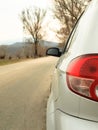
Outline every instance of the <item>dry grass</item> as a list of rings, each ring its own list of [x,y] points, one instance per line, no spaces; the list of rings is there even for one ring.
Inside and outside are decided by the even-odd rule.
[[[10,59],[12,60],[7,59],[3,59],[1,60],[0,61],[0,66],[11,64],[19,62],[20,62],[28,59]]]

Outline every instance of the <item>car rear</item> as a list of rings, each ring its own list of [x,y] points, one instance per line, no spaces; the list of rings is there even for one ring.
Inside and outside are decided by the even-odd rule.
[[[57,66],[55,70],[54,77],[53,82],[51,95],[48,102],[48,110],[47,115],[48,119],[47,126],[48,130],[50,129],[50,125],[53,126],[51,129],[56,130],[97,130],[98,128],[98,0],[93,0],[83,15],[80,19],[73,31],[67,44],[68,44],[65,50],[57,64]]]

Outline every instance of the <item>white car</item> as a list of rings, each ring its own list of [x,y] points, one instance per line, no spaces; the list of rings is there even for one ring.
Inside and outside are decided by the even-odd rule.
[[[60,56],[59,60],[58,61],[54,72],[53,79],[51,87],[51,93],[48,101],[47,108],[47,130],[98,130],[98,0],[93,0],[88,7],[75,26],[67,42],[62,55],[61,54],[60,50],[57,48],[51,48],[47,50],[47,55]]]

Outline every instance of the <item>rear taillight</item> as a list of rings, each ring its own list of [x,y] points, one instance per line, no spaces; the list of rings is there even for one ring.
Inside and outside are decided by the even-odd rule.
[[[67,82],[68,86],[70,89],[71,90],[77,94],[90,99],[96,101],[98,101],[98,55],[94,54],[89,54],[91,55],[84,55],[76,58],[71,61],[68,66],[66,74],[67,74]]]

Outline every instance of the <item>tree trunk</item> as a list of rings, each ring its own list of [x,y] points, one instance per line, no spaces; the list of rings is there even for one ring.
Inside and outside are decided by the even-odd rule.
[[[35,42],[35,50],[34,57],[35,59],[38,55],[38,53],[37,48],[38,44],[39,43]]]

